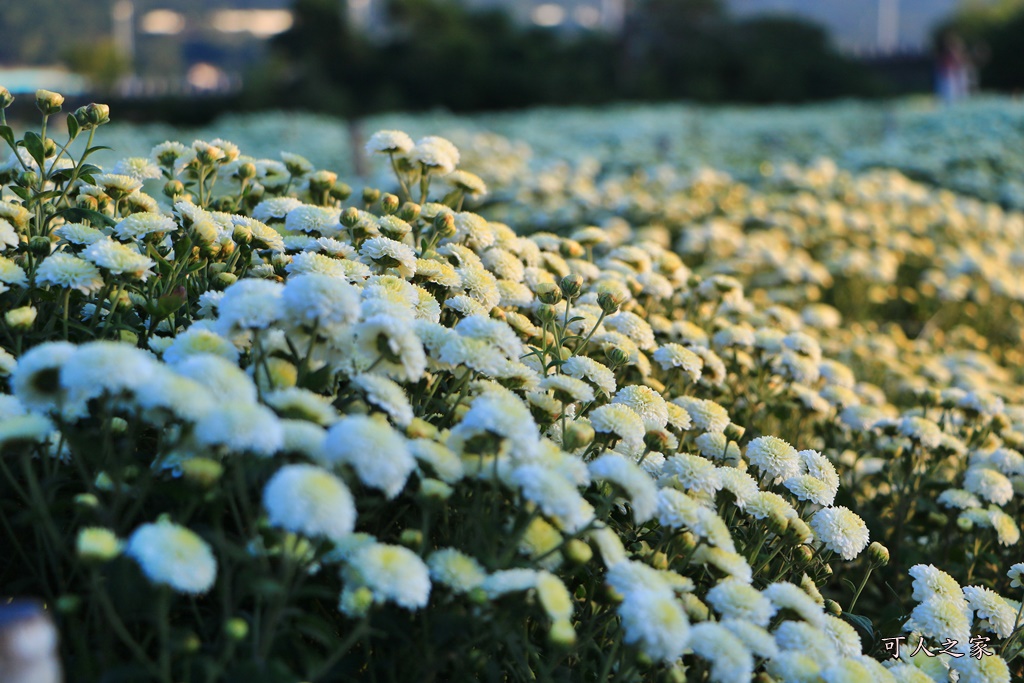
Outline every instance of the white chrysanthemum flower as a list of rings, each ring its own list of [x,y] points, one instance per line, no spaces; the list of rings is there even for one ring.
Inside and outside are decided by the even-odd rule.
[[[517,467],[509,476],[509,483],[520,488],[524,498],[534,503],[547,515],[557,521],[559,525],[571,533],[577,532],[594,520],[594,509],[580,494],[574,483],[558,472],[538,464],[529,464]]]
[[[999,594],[992,590],[981,586],[967,586],[962,589],[971,609],[975,611],[978,619],[986,620],[989,626],[989,630],[1000,638],[1008,638],[1015,627],[1017,614]]]
[[[406,439],[385,422],[367,416],[351,415],[342,418],[335,423],[328,432],[325,444],[325,456],[328,463],[335,464],[343,463],[351,467],[364,485],[382,491],[388,499],[396,497],[403,489],[409,476],[415,468],[416,464]]]
[[[255,403],[257,398],[257,390],[251,378],[234,363],[221,356],[207,353],[187,355],[171,368],[178,374],[192,379],[208,389],[214,398],[227,404],[248,403]]]
[[[745,472],[733,467],[718,467],[716,471],[721,485],[721,490],[729,491],[735,499],[735,505],[742,510],[746,508],[760,492],[756,480]]]
[[[127,246],[114,241],[108,238],[95,242],[87,247],[82,254],[85,259],[115,275],[124,274],[143,281],[147,280],[152,273],[151,268],[156,265],[154,261]]]
[[[570,376],[589,382],[597,389],[610,397],[616,393],[616,384],[613,372],[606,366],[588,357],[582,356],[572,356],[561,365],[561,371]]]
[[[684,346],[674,343],[668,343],[655,350],[651,357],[660,365],[663,370],[670,371],[677,368],[682,370],[693,383],[700,380],[704,362],[700,356]]]
[[[412,422],[414,415],[413,409],[405,392],[400,385],[380,375],[362,374],[351,377],[352,384],[360,389],[369,403],[385,411],[395,424],[401,427],[406,427]]]
[[[674,403],[666,403],[666,409],[668,418],[667,425],[674,430],[681,431],[686,431],[692,428],[693,424],[692,419],[688,411],[681,406]]]
[[[460,155],[456,146],[446,139],[436,136],[427,136],[420,139],[408,154],[410,160],[414,163],[422,165],[429,174],[445,175],[453,171],[460,161]]]
[[[370,588],[375,603],[392,602],[406,609],[415,610],[426,606],[431,592],[431,585],[428,567],[418,555],[405,547],[378,543],[371,543],[358,548],[351,553],[342,571],[346,592],[362,587]]]
[[[1010,588],[1021,588],[1024,584],[1024,563],[1017,563],[1013,565],[1007,573],[1007,576],[1011,579]]]
[[[801,467],[801,460],[796,449],[785,441],[773,436],[762,436],[754,439],[747,445],[746,456],[749,462],[772,480],[785,479],[799,475]]]
[[[18,233],[13,225],[6,218],[0,218],[0,252],[10,247],[15,247],[20,243],[20,239]]]
[[[451,449],[444,445],[427,439],[422,438],[409,441],[410,449],[417,460],[428,465],[439,479],[450,484],[460,480],[464,475],[464,467],[462,461]]]
[[[405,244],[386,237],[373,237],[364,241],[360,248],[360,254],[364,260],[372,263],[381,268],[387,269],[394,268],[402,278],[410,278],[415,275],[417,259],[416,255],[412,248]]]
[[[718,622],[730,631],[753,654],[764,659],[770,659],[779,655],[779,649],[775,642],[774,636],[762,627],[744,619],[726,618]]]
[[[752,580],[752,570],[744,557],[738,553],[729,551],[723,548],[702,544],[697,547],[691,558],[691,564],[710,564],[732,577],[748,583]]]
[[[340,210],[332,208],[307,205],[301,205],[290,210],[285,219],[284,229],[292,232],[317,233],[324,235],[336,234],[340,229]]]
[[[635,463],[616,453],[607,452],[589,463],[588,468],[593,480],[609,480],[621,487],[628,493],[633,511],[634,522],[641,524],[652,518],[659,507],[659,492],[654,480]]]
[[[471,197],[478,197],[488,194],[487,185],[480,177],[473,173],[461,170],[457,170],[452,172],[445,177],[445,181],[456,188],[461,190]]]
[[[353,326],[355,359],[357,368],[370,372],[379,372],[399,381],[417,381],[426,370],[426,357],[422,343],[413,328],[403,318],[382,314],[373,316]]]
[[[963,489],[998,505],[1003,505],[1009,502],[1014,496],[1013,485],[1007,477],[994,469],[972,466],[967,469],[964,475]]]
[[[861,640],[855,628],[848,622],[826,613],[821,629],[829,636],[840,655],[844,657],[856,657],[862,654],[862,645]]]
[[[278,470],[265,486],[263,493],[263,504],[267,512],[270,525],[311,537],[323,537],[336,541],[353,532],[356,519],[356,511],[353,498],[347,487],[340,479],[322,468],[305,464],[285,465]]]
[[[783,485],[800,500],[823,506],[830,506],[834,501],[837,492],[819,479],[807,474],[803,474],[784,480]]]
[[[456,270],[461,280],[461,287],[470,298],[480,303],[487,312],[499,304],[501,295],[494,275],[481,266],[464,266]]]
[[[869,532],[865,523],[860,517],[847,508],[841,506],[821,509],[810,518],[810,526],[814,530],[816,538],[825,544],[826,548],[840,554],[845,560],[852,560],[866,547],[869,541]]]
[[[620,562],[609,570],[608,579],[610,584],[625,597],[617,609],[624,632],[624,642],[636,645],[652,659],[671,662],[682,655],[690,634],[689,621],[680,603],[664,580],[658,580],[654,585],[641,583],[633,578],[619,577],[622,572],[633,574],[630,570],[637,562]],[[648,580],[655,577],[645,573]]]
[[[509,593],[526,591],[535,588],[539,572],[533,569],[517,568],[506,570],[499,570],[486,577],[482,584],[483,591],[492,599],[500,597]]]
[[[669,488],[662,488],[657,493],[657,510],[658,522],[663,526],[671,528],[687,527],[691,529],[699,524],[698,510],[701,505],[681,491]]]
[[[115,192],[121,195],[126,195],[138,190],[142,187],[142,181],[128,175],[112,173],[94,175],[95,185],[102,188],[109,193]]]
[[[432,283],[450,289],[458,288],[461,284],[461,279],[454,267],[446,262],[432,259],[416,258],[416,281]]]
[[[766,627],[776,612],[776,608],[770,600],[749,584],[733,578],[728,578],[721,581],[708,591],[706,598],[713,608],[725,619],[742,619],[762,627]]]
[[[770,600],[779,609],[788,609],[798,614],[803,620],[816,628],[823,627],[825,614],[822,607],[800,587],[788,582],[776,582],[763,589],[762,594]]]
[[[904,626],[904,630],[918,632],[938,642],[943,642],[949,638],[965,644],[970,637],[972,616],[970,608],[962,596],[951,598],[936,595],[916,605]]]
[[[364,280],[372,274],[369,267],[365,264],[347,259],[334,258],[326,255],[311,251],[305,251],[294,255],[291,262],[285,268],[289,275],[310,274],[318,274],[333,277],[344,281],[355,282]]]
[[[479,437],[493,436],[506,441],[509,454],[516,458],[530,459],[538,453],[540,436],[538,428],[533,420],[528,408],[519,400],[514,397],[494,393],[481,395],[473,400],[468,411],[450,433],[448,444],[453,450],[460,453],[465,452],[473,440]]]
[[[324,458],[324,444],[326,440],[326,430],[320,426],[305,420],[280,419],[280,423],[283,431],[283,442],[281,452],[300,454],[313,461],[322,462]]]
[[[918,564],[908,569],[908,574],[914,579],[912,586],[913,590],[912,599],[918,602],[926,601],[936,595],[950,599],[962,599],[962,590],[959,584],[953,577],[931,565]]]
[[[43,443],[50,439],[54,432],[54,425],[49,419],[39,415],[28,414],[24,415],[0,418],[0,452],[7,444]]]
[[[784,651],[797,652],[805,654],[822,666],[828,666],[840,656],[831,639],[822,629],[823,624],[814,624],[803,621],[784,621],[774,632],[776,642],[779,648]]]
[[[712,496],[721,488],[721,482],[718,476],[718,470],[713,463],[705,458],[691,454],[679,453],[666,459],[666,463],[663,469],[663,482],[678,486],[688,491],[708,494]]]
[[[590,411],[588,416],[595,431],[599,433],[610,433],[621,439],[631,448],[641,448],[646,430],[642,419],[638,413],[624,404],[607,404]]]
[[[943,433],[940,426],[933,421],[926,418],[914,416],[908,416],[899,421],[898,426],[900,433],[913,439],[920,442],[923,447],[930,449],[936,448],[942,443],[943,437]]]
[[[959,676],[958,683],[1010,683],[1011,679],[1010,669],[1006,661],[997,654],[993,654],[980,657],[966,656],[951,659],[950,666]]]
[[[239,353],[237,348],[230,341],[210,330],[202,328],[196,325],[176,336],[163,353],[162,357],[167,363],[174,364],[183,362],[187,357],[199,354],[212,354],[226,359],[233,362],[237,362]]]
[[[643,385],[631,385],[622,388],[617,392],[612,400],[612,404],[622,404],[628,407],[639,415],[643,421],[645,431],[657,430],[662,429],[668,424],[668,411],[665,400],[651,388]]]
[[[709,400],[686,396],[676,397],[672,402],[684,408],[689,414],[694,425],[703,432],[723,432],[730,423],[728,412],[721,405]]]
[[[107,234],[100,230],[82,223],[67,223],[54,230],[54,233],[65,241],[71,244],[86,246],[104,238]]]
[[[212,588],[216,578],[217,564],[209,545],[195,533],[184,527],[168,522],[145,524],[136,529],[131,536],[126,547],[126,554],[137,562],[148,579],[155,584],[167,585],[177,592],[189,594],[203,594]]]
[[[195,422],[217,409],[217,402],[209,390],[198,382],[178,374],[166,365],[158,364],[154,366],[154,373],[148,380],[145,391],[138,392],[135,397],[135,403],[149,413],[144,416],[158,425],[162,423],[161,418],[169,415],[175,418]]]
[[[487,578],[487,573],[476,559],[453,548],[443,548],[432,553],[427,560],[430,576],[433,581],[449,587],[453,593],[459,594],[466,593],[482,585]]]
[[[988,511],[989,521],[997,533],[997,539],[1000,544],[1005,546],[1014,545],[1020,540],[1021,534],[1020,527],[1016,519],[1006,513],[995,505],[990,505]]]
[[[118,160],[111,169],[114,174],[125,175],[139,181],[150,179],[159,179],[162,175],[160,169],[149,158],[143,157],[129,157]]]
[[[371,135],[365,146],[366,151],[371,154],[375,153],[396,154],[404,154],[410,151],[415,145],[411,137],[402,131],[396,130],[380,130]]]
[[[11,374],[10,383],[13,393],[25,408],[34,411],[47,412],[56,408],[62,394],[60,379],[61,368],[67,360],[75,355],[78,347],[66,342],[60,341],[43,343],[27,351],[21,356]]]
[[[565,375],[550,375],[539,382],[540,390],[552,391],[556,399],[565,403],[589,403],[595,400],[593,388],[584,381]]]
[[[283,220],[291,210],[304,206],[301,201],[292,197],[271,197],[262,201],[256,205],[252,212],[252,217],[258,221],[267,222],[275,220]]]
[[[696,654],[710,664],[710,681],[717,683],[747,683],[753,677],[754,669],[753,657],[742,641],[724,626],[713,622],[702,622],[691,626],[687,644]]]
[[[206,414],[196,422],[194,433],[196,440],[201,444],[211,446],[223,446],[235,452],[247,452],[268,457],[280,450],[283,444],[283,430],[276,415],[266,407],[255,403],[237,403],[220,407],[217,411]]]
[[[87,295],[99,291],[103,286],[103,280],[99,269],[92,263],[67,253],[58,252],[52,254],[42,261],[36,272],[36,283],[40,285],[50,285],[63,288],[76,289]]]
[[[67,392],[69,401],[74,405],[79,405],[84,411],[85,403],[106,393],[116,396],[125,392],[136,393],[143,391],[157,364],[151,354],[128,344],[112,342],[91,342],[81,345],[62,365],[60,371],[60,384]]]
[[[293,386],[278,389],[265,394],[263,400],[281,416],[290,419],[303,419],[323,426],[327,426],[334,423],[338,416],[336,409],[332,406],[329,398],[308,390]]]
[[[285,317],[300,325],[312,325],[316,323],[326,326],[346,325],[354,323],[358,319],[360,294],[358,289],[341,279],[317,273],[294,275],[287,280],[281,298]]]
[[[171,218],[158,213],[141,212],[132,214],[118,222],[113,231],[121,240],[129,240],[142,239],[152,234],[173,232],[179,229],[178,224]]]
[[[0,256],[0,294],[8,289],[3,285],[14,285],[23,286],[27,284],[28,280],[25,271],[13,260],[6,257]]]

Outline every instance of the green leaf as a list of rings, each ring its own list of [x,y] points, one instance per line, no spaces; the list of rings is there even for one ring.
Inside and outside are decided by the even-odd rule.
[[[36,133],[30,131],[25,134],[23,142],[31,157],[36,161],[40,168],[44,168],[45,156],[45,148],[42,138]]]
[[[867,635],[870,640],[875,640],[875,632],[872,621],[865,616],[852,614],[844,611],[841,615],[853,625]]]
[[[110,150],[113,148],[106,146],[94,146],[87,149],[83,155],[83,159],[88,156],[97,151],[106,150]]]
[[[101,223],[109,227],[113,227],[117,225],[117,221],[110,217],[97,211],[76,207],[71,207],[55,213],[54,216],[62,216],[71,222],[80,222],[89,221],[93,223]]]
[[[0,128],[0,138],[3,138],[13,149],[15,146],[15,138],[13,129],[9,126],[3,124]]]
[[[27,201],[30,199],[31,195],[30,191],[24,188],[17,186],[9,186],[10,191],[19,197],[23,200]]]
[[[80,126],[74,114],[69,113],[67,116],[67,126],[70,140],[74,140],[78,135],[80,131]]]

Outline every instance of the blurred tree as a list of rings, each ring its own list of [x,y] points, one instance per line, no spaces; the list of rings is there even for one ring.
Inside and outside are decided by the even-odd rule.
[[[86,43],[76,43],[64,51],[61,59],[72,71],[86,76],[94,87],[103,92],[111,91],[119,79],[130,71],[130,63],[128,57],[120,52],[113,40],[105,38],[97,41]]]

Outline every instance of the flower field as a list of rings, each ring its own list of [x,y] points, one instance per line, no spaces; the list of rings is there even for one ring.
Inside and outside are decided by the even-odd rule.
[[[327,119],[246,115],[175,143],[175,131],[117,126],[103,104],[64,114],[60,95],[39,91],[40,127],[0,130],[10,153],[0,172],[0,597],[38,597],[58,625],[61,663],[68,681],[664,681],[853,683],[1004,682],[1023,678],[1021,503],[1024,480],[1024,107],[1012,101],[986,100],[943,113],[907,102],[885,111],[856,103],[804,110],[704,112],[686,107],[527,113],[470,119],[389,117],[365,123],[369,182],[356,177],[351,132]],[[0,680],[20,680],[0,647]],[[19,657],[46,649],[29,635]]]

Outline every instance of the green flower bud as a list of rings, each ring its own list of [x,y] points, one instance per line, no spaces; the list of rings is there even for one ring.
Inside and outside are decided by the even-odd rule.
[[[683,607],[690,619],[695,622],[706,621],[710,615],[710,611],[707,605],[698,598],[693,593],[684,593],[681,597]]]
[[[973,521],[968,517],[962,515],[957,518],[957,526],[960,530],[964,532],[968,532],[972,530],[974,526]]]
[[[249,625],[244,619],[235,617],[225,622],[224,627],[225,634],[232,640],[236,641],[241,641],[245,639],[249,632]]]
[[[841,605],[834,600],[826,599],[825,602],[825,607],[826,611],[832,615],[837,617],[841,615],[843,611]]]
[[[100,527],[91,527],[80,530],[76,542],[76,555],[84,562],[100,563],[109,561],[120,555],[122,547],[121,542],[111,530]]]
[[[352,189],[350,186],[343,182],[338,181],[333,184],[330,190],[330,196],[335,199],[342,201],[346,200],[352,194]]]
[[[39,179],[38,174],[34,171],[29,170],[21,173],[19,175],[16,182],[20,187],[31,187],[37,184]]]
[[[574,421],[567,425],[563,442],[564,448],[569,451],[575,451],[588,446],[592,443],[595,436],[595,431],[591,425],[587,423]]]
[[[220,479],[223,474],[224,469],[222,464],[215,460],[208,458],[199,457],[186,460],[179,465],[185,480],[195,484],[202,488],[208,488],[212,486]]]
[[[542,304],[537,307],[536,312],[537,318],[543,323],[550,323],[556,318],[556,311],[554,307],[548,304]]]
[[[58,93],[43,89],[36,90],[36,104],[37,108],[43,115],[48,116],[56,113],[60,111],[64,101],[64,97]]]
[[[80,507],[87,509],[93,509],[98,508],[100,504],[98,499],[94,494],[86,493],[81,494],[76,494],[73,498],[73,502]]]
[[[354,207],[348,207],[341,213],[340,221],[345,227],[350,229],[356,226],[360,220],[359,210]]]
[[[36,321],[37,310],[32,306],[23,306],[19,308],[13,308],[4,313],[4,320],[13,330],[29,330]]]
[[[549,304],[553,305],[559,303],[562,299],[562,295],[560,289],[555,285],[548,283],[543,283],[538,285],[536,293],[539,300],[545,304]]]
[[[170,180],[164,185],[163,192],[164,194],[172,199],[185,193],[185,188],[182,182],[178,180]]]
[[[629,354],[623,349],[613,345],[605,350],[605,355],[610,364],[614,367],[618,367],[624,365],[629,362]]]
[[[28,245],[29,251],[34,255],[38,257],[44,257],[49,255],[52,250],[52,242],[47,236],[38,235],[31,238]]]
[[[430,478],[423,478],[420,483],[419,497],[426,501],[434,500],[439,501],[447,500],[453,494],[453,488],[448,484],[441,480]]]
[[[726,428],[724,433],[730,440],[737,441],[741,440],[745,432],[745,428],[734,423],[730,423]]]
[[[76,206],[87,210],[98,211],[98,202],[96,198],[90,195],[79,194],[76,198],[75,201]]]
[[[406,202],[398,209],[396,216],[407,222],[415,221],[420,216],[420,205],[410,202]]]
[[[0,109],[7,109],[13,102],[15,98],[6,87],[0,86]]]
[[[382,195],[380,199],[380,205],[383,213],[389,215],[394,213],[398,210],[400,203],[399,198],[393,194],[388,193]]]
[[[616,296],[609,292],[601,292],[598,296],[597,302],[602,311],[607,315],[610,315],[614,313],[618,310],[622,303]]]
[[[878,567],[885,566],[889,563],[890,555],[888,549],[883,545],[877,541],[871,543],[867,549],[869,558],[870,558],[874,565]]]
[[[549,635],[549,641],[555,646],[568,648],[575,644],[576,640],[576,633],[570,620],[559,619],[553,623]]]
[[[91,127],[97,127],[110,122],[110,109],[108,105],[104,104],[91,103],[85,107],[85,115]]]
[[[66,594],[58,597],[55,603],[56,611],[62,614],[72,614],[76,612],[82,604],[82,600],[78,595]]]
[[[400,535],[399,540],[401,544],[411,548],[419,548],[423,542],[423,533],[418,529],[404,529]]]
[[[576,274],[569,274],[561,279],[559,284],[562,294],[568,299],[572,299],[579,295],[584,281],[580,275]]]
[[[697,547],[697,538],[692,532],[688,531],[679,536],[679,552],[684,555],[691,553]]]
[[[214,288],[220,290],[225,289],[236,282],[238,278],[234,273],[226,272],[222,272],[215,276],[212,283]]]
[[[362,192],[362,201],[368,206],[377,202],[381,195],[381,191],[375,188],[365,187]]]
[[[663,452],[667,450],[672,441],[671,435],[666,430],[652,430],[647,432],[644,437],[644,443],[651,451]]]
[[[789,528],[790,522],[786,517],[774,511],[767,516],[768,527],[772,532],[779,536],[783,536]]]
[[[198,635],[193,632],[189,632],[181,637],[181,639],[178,644],[179,647],[182,652],[188,654],[193,654],[200,651],[202,647],[202,642],[198,636]]]
[[[432,438],[438,434],[437,427],[427,422],[421,418],[415,417],[406,429],[406,434],[410,439],[423,438]]]
[[[237,176],[242,179],[251,179],[255,177],[257,172],[256,166],[250,161],[239,166],[236,172]]]
[[[372,591],[367,586],[362,586],[354,590],[345,590],[342,592],[340,608],[346,614],[354,616],[365,615],[373,605],[374,600]]]
[[[44,151],[44,155],[47,159],[51,158],[56,155],[57,150],[57,146],[55,141],[51,138],[48,137],[43,140]]]
[[[434,227],[438,235],[443,238],[453,237],[456,233],[456,229],[454,217],[451,213],[445,212],[438,214],[434,220]]]
[[[309,180],[309,186],[311,193],[319,194],[330,191],[337,179],[337,174],[326,170],[319,170],[310,175]]]
[[[796,559],[799,565],[805,565],[811,562],[814,557],[814,552],[809,546],[801,544],[796,549]]]
[[[589,544],[579,539],[571,539],[565,544],[564,554],[567,560],[571,563],[577,565],[584,565],[592,559],[593,555],[593,550]]]

